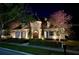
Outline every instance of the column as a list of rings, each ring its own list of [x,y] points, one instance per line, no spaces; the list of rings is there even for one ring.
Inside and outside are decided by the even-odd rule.
[[[26,39],[29,39],[28,35],[29,31],[27,28],[26,33]]]
[[[39,39],[43,37],[41,37],[42,33],[41,35],[41,29],[39,29]]]
[[[46,34],[47,35],[46,31],[45,30],[44,33],[44,38],[47,38]]]
[[[30,32],[31,35],[32,40],[33,38],[33,29],[31,29],[31,34]]]

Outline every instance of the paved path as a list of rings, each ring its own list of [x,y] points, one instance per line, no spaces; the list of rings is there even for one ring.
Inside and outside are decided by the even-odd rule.
[[[0,55],[32,55],[29,53],[27,53],[14,50],[5,48],[0,47]]]

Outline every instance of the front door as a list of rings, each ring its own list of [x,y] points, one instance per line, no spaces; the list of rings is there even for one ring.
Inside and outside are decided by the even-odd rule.
[[[33,34],[33,38],[39,38],[39,34],[38,31],[34,31]]]

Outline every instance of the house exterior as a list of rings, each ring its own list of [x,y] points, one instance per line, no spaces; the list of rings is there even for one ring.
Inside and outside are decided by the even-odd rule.
[[[46,21],[46,25],[42,28],[42,24],[43,26],[42,21],[38,21],[30,22],[30,26],[29,28],[26,24],[23,28],[19,29],[16,29],[10,30],[10,37],[13,38],[20,38],[21,39],[22,38],[27,39],[31,39],[35,38],[42,39],[46,38],[49,39],[60,39],[58,40],[63,39],[65,39],[65,35],[67,34],[62,33],[61,35],[58,35],[57,32],[58,31],[60,30],[57,28],[55,28],[51,27],[50,29],[50,25],[51,25],[49,21],[45,20]],[[66,30],[62,28],[61,29],[63,33],[65,31]]]

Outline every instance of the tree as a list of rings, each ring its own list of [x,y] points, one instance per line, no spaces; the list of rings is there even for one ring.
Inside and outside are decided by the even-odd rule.
[[[25,23],[23,22],[28,23],[30,21],[34,20],[34,18],[32,14],[33,14],[30,9],[28,12],[28,8],[30,8],[28,6],[30,5],[26,4],[11,4],[5,3],[7,4],[0,4],[1,6],[0,7],[2,7],[2,9],[0,9],[0,11],[2,11],[0,14],[2,22],[5,23],[7,23],[13,20],[17,19],[22,22]]]
[[[64,12],[64,10],[59,10],[60,11],[54,12],[54,14],[51,15],[51,17],[50,17],[50,23],[51,23],[51,25],[53,25],[53,27],[58,29],[57,34],[59,34],[59,36],[61,36],[62,37],[63,34],[65,34],[64,37],[65,37],[65,35],[69,36],[71,32],[70,32],[71,30],[70,29],[71,28],[71,25],[70,25],[71,23],[70,23],[71,18],[73,18],[69,15],[67,13]],[[60,39],[61,39],[61,38]],[[64,39],[65,39],[65,38]]]
[[[28,7],[27,6],[29,5],[25,4],[11,4],[5,3],[7,4],[0,4],[0,7],[2,7],[2,9],[0,9],[0,11],[2,11],[0,15],[0,19],[1,27],[1,31],[6,25],[6,24],[12,21],[17,19],[23,23],[27,24],[28,22],[30,24],[30,21],[36,20],[35,19],[30,11],[28,13]],[[26,11],[26,9],[27,9],[27,10]],[[30,26],[31,25],[29,25],[29,26]],[[6,26],[6,28],[7,28],[7,27]]]
[[[11,21],[14,20],[18,19],[20,21],[23,23],[27,24],[28,23],[31,21],[34,21],[35,19],[33,16],[33,12],[30,10],[28,9],[30,9],[28,4],[10,4],[6,3],[4,4],[0,4],[0,7],[2,7],[2,9],[0,9],[0,11],[2,11],[0,14],[1,21],[0,19],[1,24],[6,24]]]

